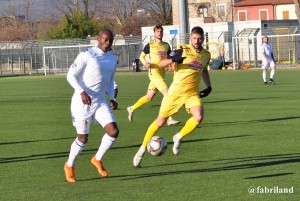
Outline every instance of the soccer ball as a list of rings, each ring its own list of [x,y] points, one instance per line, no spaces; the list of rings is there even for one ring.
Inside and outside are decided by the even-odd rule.
[[[158,136],[153,136],[149,141],[147,144],[147,150],[151,155],[156,156],[160,156],[164,154],[166,152],[167,148],[167,142],[165,138]]]

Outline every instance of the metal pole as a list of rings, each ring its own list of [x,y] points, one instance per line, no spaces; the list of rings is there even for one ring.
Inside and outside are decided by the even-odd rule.
[[[179,31],[179,43],[182,44],[186,44],[187,42],[185,38],[185,34],[188,33],[187,24],[188,20],[187,19],[187,14],[186,9],[187,7],[186,0],[178,0],[178,13]]]

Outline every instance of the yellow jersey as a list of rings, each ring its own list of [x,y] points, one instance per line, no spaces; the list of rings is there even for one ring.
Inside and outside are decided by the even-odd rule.
[[[146,62],[145,57],[148,53],[149,54],[150,62],[151,63],[150,67],[150,71],[153,73],[157,72],[158,73],[160,74],[165,72],[165,69],[158,66],[159,62],[167,57],[167,55],[171,53],[170,46],[167,42],[161,42],[151,41],[145,46],[140,56],[140,59],[143,64],[147,63]]]
[[[186,57],[181,64],[175,63],[175,65],[173,81],[169,88],[168,93],[169,94],[181,96],[190,96],[198,94],[200,89],[199,85],[201,80],[202,74],[203,69],[207,69],[211,56],[210,52],[204,49],[198,52],[189,44],[187,45],[183,45],[182,57]],[[177,49],[181,48],[179,46]]]

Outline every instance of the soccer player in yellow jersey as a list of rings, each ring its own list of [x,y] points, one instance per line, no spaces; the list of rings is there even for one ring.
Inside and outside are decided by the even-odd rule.
[[[158,64],[162,60],[166,58],[171,52],[169,44],[163,41],[162,42],[163,34],[163,27],[160,25],[158,25],[153,28],[155,39],[156,40],[152,41],[145,46],[140,56],[140,61],[149,69],[149,73],[150,85],[149,83],[147,94],[139,99],[135,104],[127,108],[129,121],[132,122],[133,120],[133,114],[135,110],[152,100],[158,91],[159,91],[164,95],[168,92],[168,87],[164,79],[165,75],[165,68],[160,68]],[[181,122],[175,120],[170,116],[167,122],[168,126],[172,126]],[[148,54],[150,58],[150,62],[146,61],[146,57]]]
[[[188,113],[192,115],[187,121],[183,128],[179,132],[173,136],[173,153],[178,156],[180,149],[180,145],[181,139],[191,133],[202,122],[204,115],[204,108],[203,108],[200,96],[205,97],[212,91],[209,74],[207,68],[211,55],[207,50],[203,49],[202,44],[204,40],[204,30],[200,27],[195,27],[191,30],[190,39],[191,44],[180,46],[180,48],[171,53],[166,59],[160,61],[159,66],[164,67],[174,62],[174,76],[173,81],[169,88],[168,93],[163,98],[158,116],[154,122],[149,126],[144,138],[143,143],[134,157],[133,161],[134,167],[139,167],[141,163],[148,142],[166,122],[168,117],[178,112],[179,108],[184,105]],[[201,91],[199,97],[199,84],[202,78],[207,87],[205,90]]]

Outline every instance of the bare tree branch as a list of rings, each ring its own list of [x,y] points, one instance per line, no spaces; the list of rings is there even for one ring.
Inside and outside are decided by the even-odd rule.
[[[149,12],[151,17],[156,23],[157,24],[167,25],[172,23],[172,0],[147,0],[147,3],[144,8],[145,8],[145,10]]]

